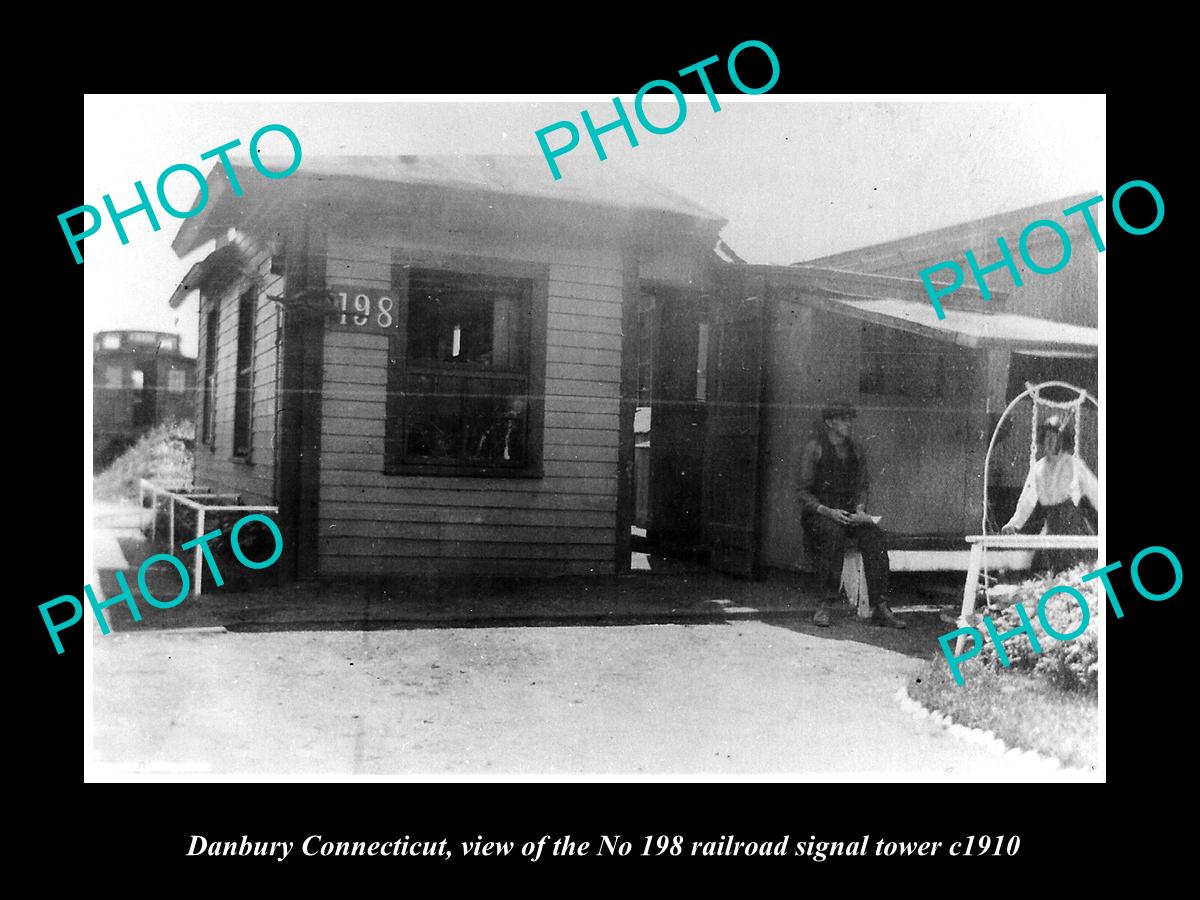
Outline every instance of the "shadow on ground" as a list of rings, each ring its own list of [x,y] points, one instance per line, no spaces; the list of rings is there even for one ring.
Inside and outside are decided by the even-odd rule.
[[[811,620],[820,596],[806,576],[785,574],[762,581],[737,580],[695,565],[672,563],[653,566],[656,572],[617,577],[579,577],[552,579],[369,579],[270,584],[249,591],[228,572],[228,583],[217,587],[206,569],[203,595],[187,597],[171,608],[160,609],[143,600],[137,586],[137,567],[149,554],[144,542],[132,536],[117,539],[130,567],[122,570],[134,593],[142,619],[135,622],[126,603],[116,604],[104,611],[112,631],[222,628],[234,632],[418,629],[475,627],[713,623],[753,620],[831,640],[865,643],[924,659],[937,649],[936,637],[952,628],[938,619],[937,603],[944,601],[948,585],[900,576],[894,606],[909,627],[901,631],[861,622],[847,603],[837,607],[831,628],[817,628]],[[158,563],[147,572],[147,587],[162,602],[171,602],[181,589],[179,575],[169,564]],[[115,597],[120,592],[115,569],[101,569],[98,599]]]

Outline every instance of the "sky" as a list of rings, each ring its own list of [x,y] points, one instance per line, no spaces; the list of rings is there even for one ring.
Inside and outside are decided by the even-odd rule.
[[[678,130],[666,135],[649,134],[634,121],[640,144],[632,148],[618,129],[603,137],[608,159],[600,162],[584,134],[578,149],[558,159],[564,177],[596,165],[657,182],[729,220],[721,236],[745,261],[787,264],[861,247],[1084,192],[1103,193],[1105,169],[1105,101],[1102,95],[920,98],[902,102],[891,96],[869,98],[719,95],[719,112],[701,95],[687,95],[687,113]],[[500,102],[490,97],[241,98],[88,95],[85,99],[85,171],[81,203],[103,209],[102,195],[110,194],[118,211],[137,204],[134,182],[140,180],[152,198],[159,174],[174,163],[189,163],[207,173],[214,164],[199,154],[239,138],[230,159],[247,161],[249,139],[263,124],[282,123],[297,133],[304,155],[541,154],[534,132],[560,120],[571,120],[583,131],[579,112],[587,108],[598,126],[615,118],[611,96],[522,97]],[[130,242],[122,246],[109,219],[85,243],[85,332],[128,328],[180,332],[185,353],[196,354],[197,298],[172,311],[166,300],[204,250],[180,260],[169,247],[182,221],[166,215],[153,199],[162,229],[154,233],[144,213],[124,220]],[[169,181],[168,197],[180,210],[191,207],[197,190],[183,174]],[[674,99],[646,102],[650,121],[668,124],[677,113]],[[286,138],[272,133],[259,147],[264,154],[290,155]],[[634,98],[621,95],[628,110]]]

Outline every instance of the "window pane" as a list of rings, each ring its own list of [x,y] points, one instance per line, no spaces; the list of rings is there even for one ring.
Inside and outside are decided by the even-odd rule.
[[[106,366],[105,373],[106,386],[112,388],[121,388],[123,379],[123,369],[119,366],[110,366]]]
[[[184,392],[186,388],[186,375],[185,371],[172,369],[168,373],[168,390],[173,393],[177,393]]]
[[[524,461],[526,412],[528,404],[524,379],[468,379],[463,406],[466,458],[495,463]]]
[[[108,335],[105,335],[102,340],[102,345],[104,349],[119,349],[121,342],[120,335],[112,334]]]
[[[409,377],[406,385],[405,398],[407,409],[406,420],[405,455],[427,460],[459,458],[462,450],[461,378],[431,374],[417,374]]]
[[[425,365],[434,364],[521,372],[526,367],[528,336],[528,309],[526,283],[511,279],[490,279],[477,276],[429,272],[410,275],[407,355],[410,364]]]
[[[142,370],[133,370],[131,373],[131,379],[133,387],[139,390],[143,388],[144,384],[144,374]]]

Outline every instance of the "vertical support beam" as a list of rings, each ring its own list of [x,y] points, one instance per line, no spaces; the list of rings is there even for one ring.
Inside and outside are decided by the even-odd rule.
[[[281,379],[277,394],[275,503],[279,508],[279,522],[285,539],[279,577],[286,579],[315,577],[318,573],[317,544],[319,483],[320,424],[323,369],[324,317],[291,305],[282,310]],[[294,297],[306,291],[325,289],[325,247],[323,235],[314,232],[307,221],[300,221],[288,231],[284,278],[286,296]]]
[[[766,503],[764,497],[767,489],[770,470],[769,447],[769,433],[771,410],[770,400],[771,380],[775,361],[769,351],[768,338],[777,326],[776,306],[774,284],[766,277],[756,280],[759,294],[762,298],[762,308],[759,332],[759,348],[760,364],[757,427],[754,511],[753,552],[751,564],[751,576],[753,580],[766,580],[767,568],[764,562],[763,544],[766,533]]]
[[[321,477],[321,450],[325,319],[323,315],[305,316],[303,327],[300,442],[299,502],[297,530],[298,577],[308,579],[319,576],[318,540],[319,536],[319,497]],[[310,226],[306,242],[305,267],[305,282],[308,290],[324,290],[326,285],[326,247],[324,233]]]
[[[978,530],[988,531],[983,523],[985,518],[983,474],[988,445],[1002,413],[1009,403],[1008,385],[1012,352],[1007,349],[991,348],[977,351],[980,355],[979,392],[983,398],[978,410],[972,440],[969,445],[967,482],[963,508],[964,518],[960,527],[963,532],[968,534]],[[995,494],[990,494],[991,503],[996,503]],[[993,477],[999,474],[993,470]]]
[[[638,261],[633,245],[625,245],[622,250],[623,267],[621,376],[617,464],[618,468],[615,556],[615,572],[619,575],[629,573],[631,563],[631,529],[634,517],[635,487],[633,474],[634,442],[633,426],[637,400],[637,368],[638,300],[640,285]]]
[[[193,596],[200,596],[202,589],[202,579],[203,575],[202,564],[202,544],[197,544],[194,554],[193,573]],[[195,536],[198,540],[204,533],[205,510],[202,505],[197,511],[197,531]]]
[[[968,568],[964,589],[962,606],[959,624],[960,628],[974,625],[973,618],[981,568],[983,549],[983,541],[972,543],[970,550]],[[955,656],[961,656],[965,642],[966,635],[961,635],[956,639]]]
[[[173,493],[169,497],[169,536],[168,549],[173,552],[175,545],[175,499]]]

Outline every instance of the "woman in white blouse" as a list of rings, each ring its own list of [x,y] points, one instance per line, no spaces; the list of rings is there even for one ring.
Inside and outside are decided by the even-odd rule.
[[[1012,517],[1000,530],[1006,535],[1038,528],[1043,533],[1064,535],[1077,534],[1094,534],[1095,530],[1079,503],[1085,496],[1093,508],[1099,510],[1098,481],[1080,457],[1073,454],[1073,431],[1057,416],[1050,416],[1038,429],[1043,454],[1031,468]],[[1091,551],[1059,550],[1040,553],[1033,566],[1037,570],[1048,568],[1056,572],[1089,557]],[[1034,522],[1029,522],[1036,509],[1039,513]]]

